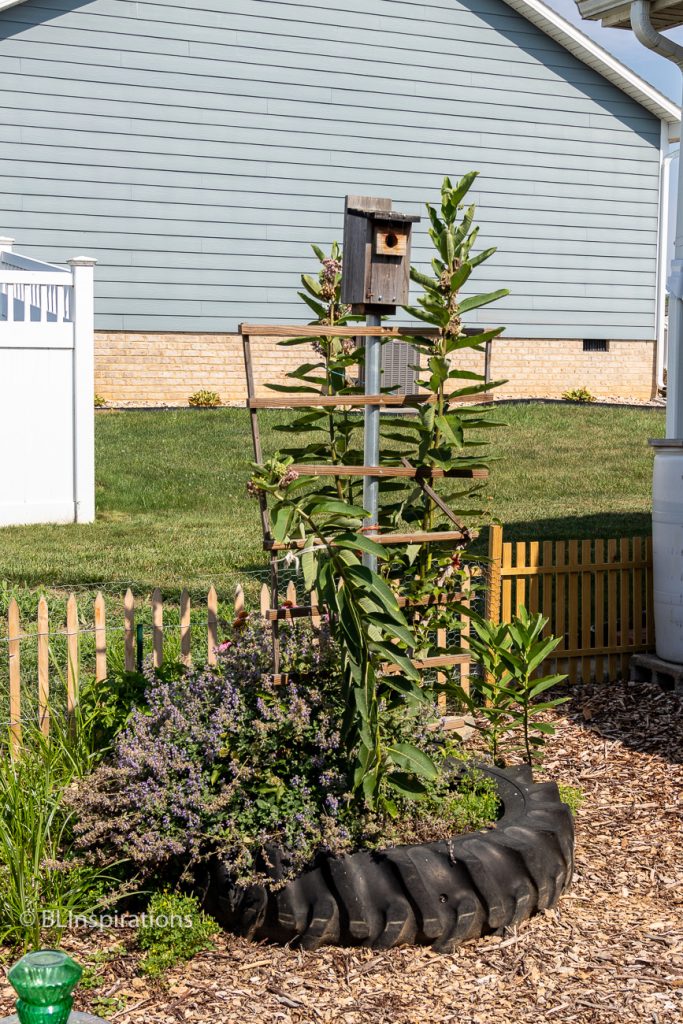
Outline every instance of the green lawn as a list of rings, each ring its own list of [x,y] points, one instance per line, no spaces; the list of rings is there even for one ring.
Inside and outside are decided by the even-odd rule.
[[[104,413],[97,416],[97,522],[91,525],[13,527],[0,530],[0,580],[6,581],[4,591],[45,586],[50,589],[100,587],[113,596],[130,585],[140,594],[159,584],[168,594],[185,585],[198,595],[212,582],[226,595],[238,581],[253,580],[264,565],[256,503],[245,495],[251,444],[247,412],[240,410],[209,411],[196,410]],[[539,539],[646,534],[649,530],[652,456],[646,439],[663,434],[664,416],[659,410],[530,404],[500,405],[496,414],[508,424],[493,435],[497,457],[488,490],[494,496],[493,507],[510,539]],[[278,439],[271,427],[285,418],[284,412],[263,417],[265,449],[274,449]]]

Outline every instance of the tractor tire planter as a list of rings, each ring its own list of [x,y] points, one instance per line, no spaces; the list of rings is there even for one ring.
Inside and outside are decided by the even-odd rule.
[[[384,949],[403,944],[427,945],[440,952],[450,952],[463,943],[489,933],[501,933],[539,911],[554,907],[572,879],[574,842],[573,818],[567,805],[561,802],[556,783],[534,783],[528,766],[502,769],[480,765],[479,770],[495,779],[503,812],[493,828],[431,843],[395,847],[340,856],[320,855],[309,869],[273,891],[260,884],[238,889],[230,880],[229,866],[216,861],[211,867],[205,907],[226,929],[251,939],[295,944],[309,950],[330,944]],[[276,849],[268,851],[267,872],[275,882],[286,874],[286,856]]]

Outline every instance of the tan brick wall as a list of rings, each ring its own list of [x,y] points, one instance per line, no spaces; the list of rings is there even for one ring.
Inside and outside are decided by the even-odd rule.
[[[656,341],[608,341],[608,352],[584,352],[582,340],[515,339],[502,337],[493,342],[491,369],[492,379],[508,381],[495,392],[501,397],[535,397],[558,398],[567,390],[585,387],[597,398],[616,398],[648,400],[656,396]],[[459,363],[465,368],[483,371],[483,355],[464,349],[459,355]]]
[[[225,405],[245,404],[246,387],[241,336],[222,334],[141,334],[122,332],[95,332],[95,391],[110,403],[123,406],[187,406],[189,395],[201,389],[217,391]],[[284,382],[287,371],[295,368],[312,353],[308,346],[294,347],[277,347],[275,338],[252,338],[252,358],[257,391],[262,391],[266,382],[275,383]]]
[[[241,337],[227,334],[149,334],[121,332],[97,332],[96,337],[95,391],[110,403],[119,406],[186,406],[190,394],[204,388],[217,391],[225,405],[243,404],[246,393]],[[655,341],[610,341],[608,353],[584,353],[581,340],[550,340],[502,338],[493,343],[492,377],[509,381],[496,392],[501,397],[560,397],[565,390],[586,386],[597,398],[651,399],[656,391]],[[286,372],[315,354],[306,346],[278,347],[272,337],[252,339],[252,352],[257,392],[263,392],[265,383],[284,382]],[[462,368],[483,370],[483,355],[464,349],[457,359]]]

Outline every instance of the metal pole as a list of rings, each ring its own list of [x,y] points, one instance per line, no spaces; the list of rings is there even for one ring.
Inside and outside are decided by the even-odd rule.
[[[364,465],[369,466],[379,466],[380,405],[365,405],[364,422]],[[365,337],[365,363],[364,370],[366,395],[376,395],[380,393],[381,383],[381,351],[382,345],[380,337]],[[378,519],[378,501],[379,477],[365,476],[363,480],[363,506],[369,515],[364,522],[365,527],[377,527]],[[366,312],[366,323],[367,327],[380,326],[381,318],[378,313]],[[377,568],[377,560],[375,556],[367,553],[363,555],[363,564],[374,572]]]
[[[674,256],[668,281],[668,290],[669,294],[668,307],[669,320],[668,324],[666,438],[683,439],[683,173],[679,156],[678,175],[677,203]],[[666,259],[667,253],[662,253],[661,258]]]

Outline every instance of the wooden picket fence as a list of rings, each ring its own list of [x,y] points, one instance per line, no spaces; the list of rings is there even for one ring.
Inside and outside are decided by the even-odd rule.
[[[502,526],[493,526],[489,533],[490,585],[487,597],[487,615],[495,621],[507,622],[522,604],[531,612],[541,611],[548,619],[544,634],[558,636],[562,640],[553,657],[543,667],[543,671],[561,671],[567,673],[571,682],[614,680],[628,676],[630,658],[635,653],[654,649],[654,634],[651,538],[625,538],[606,540],[581,540],[509,543],[504,541]]]
[[[193,662],[193,645],[199,649],[199,657],[215,665],[220,625],[217,590],[210,586],[200,628],[188,590],[182,590],[179,604],[173,605],[173,622],[166,623],[163,596],[158,588],[151,593],[146,616],[129,588],[123,599],[123,627],[108,623],[105,598],[100,591],[94,599],[92,625],[83,625],[83,603],[80,611],[75,593],[67,597],[65,625],[51,625],[48,603],[44,596],[39,599],[35,628],[23,628],[18,603],[14,598],[8,606],[6,646],[8,652],[9,716],[2,725],[9,727],[11,750],[16,753],[22,747],[22,723],[35,720],[26,706],[28,690],[37,675],[37,720],[44,737],[50,734],[51,682],[56,670],[65,683],[65,691],[60,694],[67,716],[74,716],[83,668],[82,642],[87,636],[94,639],[94,678],[97,683],[108,677],[112,643],[122,644],[125,671],[140,670],[143,650],[157,669],[163,664],[166,643],[172,634],[175,640],[172,653],[188,666]],[[299,595],[295,583],[289,582],[284,592],[275,599],[268,584],[260,588],[258,614],[276,629],[279,623],[305,618],[318,630],[325,610],[319,606],[315,591]],[[469,687],[470,659],[466,649],[470,621],[463,619],[460,635],[463,651],[413,662],[421,671],[441,673],[445,667],[458,667],[461,685]],[[243,587],[238,585],[227,609],[223,608],[229,636],[229,624],[247,612]],[[448,716],[445,699],[439,698],[443,727],[453,729],[462,725],[462,716]],[[22,644],[29,645],[38,658],[29,659],[30,672],[22,670]],[[446,631],[439,629],[436,638],[441,649],[446,646]],[[55,649],[63,649],[62,664],[56,665]],[[470,601],[466,592],[460,595],[463,605]],[[277,673],[272,678],[281,683],[285,677]],[[387,665],[387,672],[398,667]]]
[[[39,599],[35,631],[23,631],[18,603],[14,598],[8,606],[7,638],[9,688],[9,724],[11,749],[17,752],[22,743],[22,643],[31,643],[37,646],[38,723],[44,737],[50,733],[51,640],[58,636],[66,640],[66,654],[63,675],[66,682],[66,710],[68,715],[73,715],[78,697],[79,679],[82,667],[81,639],[93,633],[95,644],[95,678],[98,683],[107,678],[109,645],[112,635],[120,634],[121,630],[107,630],[106,603],[102,593],[97,593],[94,602],[92,628],[81,624],[76,596],[71,594],[66,603],[66,626],[51,630],[48,603],[44,596]],[[128,588],[123,600],[123,662],[126,672],[138,669],[138,652],[141,639],[136,626],[136,605],[133,593]],[[151,658],[155,667],[161,667],[164,657],[164,606],[161,591],[155,588],[150,597],[151,615]],[[187,665],[192,664],[193,632],[199,628],[191,623],[192,605],[188,590],[183,590],[180,597],[179,620],[180,658]],[[218,594],[214,586],[209,589],[206,601],[206,648],[208,664],[216,664],[216,650],[219,640]],[[245,599],[243,587],[238,585],[231,605],[235,618],[245,611]],[[260,596],[260,611],[264,618],[270,618],[270,589],[263,585]],[[288,604],[296,605],[296,589],[290,583],[287,593]],[[290,613],[286,608],[280,618],[290,617]]]
[[[483,571],[489,578],[486,593],[486,615],[494,621],[508,621],[519,606],[543,613],[549,620],[544,633],[561,637],[561,644],[542,670],[567,672],[572,682],[625,678],[632,653],[654,649],[651,539],[583,540],[505,543],[501,526],[492,526],[489,535],[489,560]],[[37,645],[37,670],[38,722],[45,737],[50,732],[51,639],[60,636],[65,646],[66,712],[73,715],[78,697],[79,677],[82,671],[81,639],[93,633],[95,680],[107,679],[110,642],[123,634],[123,665],[128,672],[139,666],[141,610],[129,588],[123,598],[123,628],[108,626],[104,596],[99,592],[94,601],[92,626],[81,625],[76,597],[71,594],[66,605],[66,624],[51,631],[48,604],[43,596],[39,602],[35,629],[23,630],[16,599],[9,604],[7,626],[10,743],[15,752],[22,745],[22,642]],[[193,660],[193,633],[211,665],[215,663],[219,634],[218,594],[212,585],[205,602],[206,619],[192,621],[192,603],[187,589],[181,592],[178,624],[164,625],[164,602],[158,588],[150,596],[152,663],[158,668],[164,661],[165,637],[170,630],[179,631],[180,658],[188,666]],[[299,602],[295,585],[290,582],[284,597],[273,603],[269,586],[262,585],[258,609],[264,619],[273,622],[307,617],[318,627],[322,615],[315,594],[308,594]],[[447,658],[429,659],[419,665],[426,670],[459,664],[461,681],[467,686],[471,666],[465,649]],[[244,589],[238,585],[229,608],[234,618],[246,612]],[[466,623],[461,647],[467,648]],[[440,630],[439,645],[445,647],[445,637]]]

